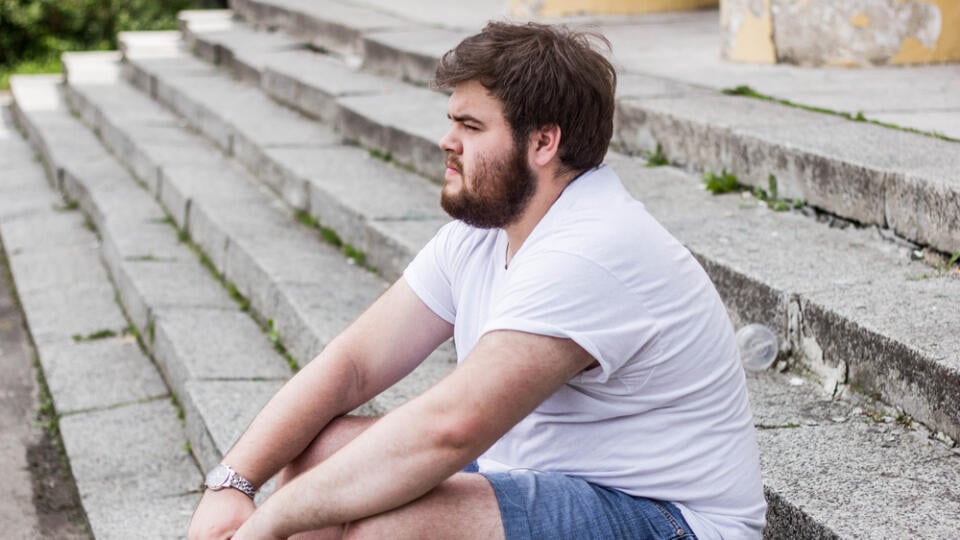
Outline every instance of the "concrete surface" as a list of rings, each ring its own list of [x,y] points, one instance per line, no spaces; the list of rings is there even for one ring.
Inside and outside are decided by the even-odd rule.
[[[956,323],[952,300],[960,296],[950,275],[921,277],[932,269],[910,259],[909,249],[884,241],[874,229],[833,229],[799,213],[777,214],[738,194],[715,198],[700,190],[697,176],[671,168],[647,169],[639,161],[612,154],[611,158],[633,192],[698,255],[715,278],[738,323],[766,315],[785,343],[822,384],[841,394],[854,385],[874,391],[924,422],[949,432],[955,427]],[[797,393],[791,380],[773,378],[751,380],[772,515],[767,537],[782,535],[878,537],[949,534],[956,515],[956,454],[933,440],[937,435],[839,402],[806,382]],[[316,232],[291,222],[290,211],[266,190],[251,189],[253,178],[214,153],[198,170],[211,177],[218,166],[228,180],[211,179],[209,188],[199,187],[204,175],[186,176],[191,164],[176,163],[175,153],[123,152],[119,155],[144,155],[143,171],[157,171],[157,182],[146,186],[164,201],[176,201],[178,218],[229,280],[236,283],[262,319],[272,318],[287,347],[302,364],[386,285],[382,280],[356,267],[316,237]],[[271,381],[231,380],[230,372],[216,373],[216,360],[202,365],[188,358],[212,353],[194,348],[202,325],[228,324],[215,310],[164,310],[159,295],[140,308],[156,317],[149,346],[169,364],[190,363],[189,370],[166,370],[168,377],[178,377],[187,433],[199,461],[206,466],[217,459],[281,381],[282,364]],[[51,99],[52,107],[20,111],[31,119],[27,130],[64,178],[67,192],[84,196],[82,208],[103,231],[108,266],[138,271],[170,262],[116,259],[175,245],[160,236],[163,213],[139,202],[120,203],[132,194],[102,161],[63,152],[63,107]],[[304,158],[311,151],[347,156],[341,176],[392,174],[393,166],[364,156],[362,150],[341,151],[334,143],[290,149],[272,146],[296,139],[249,138],[260,163],[253,168],[305,175],[303,210],[337,209],[346,226],[392,239],[394,253],[412,256],[416,234],[429,220],[409,219],[373,198],[368,201],[319,177],[322,163]],[[109,107],[111,92],[82,84],[75,102],[91,108],[80,116],[101,132],[116,131],[103,142],[118,149],[147,147],[159,136],[138,126],[147,121],[175,127],[178,122],[158,108],[148,110],[129,102]],[[198,108],[188,89],[166,84],[176,65],[159,46],[152,60],[133,54],[132,62],[163,67],[150,72],[130,70],[129,75],[175,110],[187,116],[228,151],[236,151],[234,128],[213,107]],[[452,367],[449,344],[406,381],[362,409],[381,413],[421,391]],[[905,493],[924,515],[926,529],[918,530],[887,506],[892,493]],[[238,87],[211,68],[192,63],[183,79],[207,83],[231,94]],[[109,522],[115,480],[107,479],[101,499],[86,494],[99,524]],[[425,208],[436,189],[429,185],[408,190],[410,209]],[[137,213],[146,213],[143,250],[117,227],[135,227]],[[166,501],[188,513],[195,495],[183,490]],[[262,131],[272,110],[264,108],[245,129]],[[304,119],[289,114],[291,133],[310,136]],[[177,512],[165,510],[172,520],[156,530],[178,531]],[[670,83],[645,86],[650,92],[669,92]],[[254,103],[244,89],[234,103]],[[297,204],[299,196],[281,188],[281,195]],[[169,407],[163,400],[118,409],[144,406]],[[98,451],[88,447],[78,453],[87,460]],[[395,189],[401,193],[406,174],[398,174]],[[232,303],[228,317],[245,318]],[[119,426],[128,420],[118,417],[105,423]],[[173,320],[181,311],[195,317]]]
[[[908,363],[911,368],[905,382],[900,381],[903,370],[894,366],[903,361],[903,352],[877,355],[876,360],[886,367],[855,370],[856,378],[849,378],[847,360],[840,361],[834,333],[826,326],[812,323],[818,316],[854,320],[855,314],[837,315],[849,301],[849,293],[837,293],[824,304],[817,298],[825,289],[824,280],[849,289],[851,276],[868,276],[865,286],[886,273],[878,268],[870,252],[852,259],[847,254],[851,242],[862,244],[862,238],[852,239],[831,234],[799,214],[786,224],[767,210],[763,223],[757,223],[755,231],[772,231],[774,235],[757,239],[743,221],[751,219],[741,212],[733,214],[731,239],[745,247],[733,252],[726,243],[719,250],[712,246],[717,231],[716,227],[703,228],[703,198],[708,196],[698,190],[699,179],[684,174],[684,182],[700,197],[691,205],[672,204],[661,215],[667,224],[705,260],[731,305],[744,321],[763,313],[788,339],[784,340],[826,386],[835,390],[853,382],[868,391],[879,391],[885,397],[909,409],[910,414],[955,435],[960,433],[956,420],[950,420],[960,409],[948,399],[942,389],[951,388],[957,374],[951,366],[946,369],[949,374],[944,378],[940,372],[941,356],[935,351],[922,352]],[[428,118],[433,110],[442,110],[444,96],[412,87],[386,102],[374,96],[345,97],[340,100],[343,106],[360,112],[340,115],[337,124],[340,130],[351,130],[352,118],[364,115],[369,128],[354,130],[366,145],[392,155],[411,155],[405,149],[436,147],[424,126],[423,118]],[[741,101],[725,96],[703,96],[691,112],[683,109],[689,101],[667,98],[651,99],[672,103],[665,116],[685,114],[702,121],[706,116],[705,131],[709,133],[718,125],[728,125],[728,129],[765,130],[795,125],[798,117],[812,130],[824,131],[808,112],[783,109],[774,126],[760,126],[756,113],[741,115],[726,111],[736,102],[760,111],[776,106],[760,102]],[[885,297],[887,301],[869,309],[889,315],[877,330],[851,331],[855,338],[844,335],[842,342],[852,344],[841,349],[848,355],[858,349],[873,350],[888,339],[887,334],[896,327],[905,305],[923,306],[944,304],[931,290],[896,300],[897,308],[890,303],[893,296]],[[908,263],[907,256],[900,252],[889,259],[896,276],[885,287],[898,292],[909,277],[903,273],[902,265]],[[881,166],[892,167],[916,167],[920,157],[878,155]],[[618,162],[623,176],[646,175],[648,170],[632,161],[611,155],[610,161]],[[897,339],[909,349],[924,349],[922,344],[931,342],[915,332],[911,334],[901,333]],[[874,186],[873,202],[865,206],[882,215],[886,207],[883,197],[885,185]],[[830,196],[853,208],[859,207],[852,199],[864,197],[864,188]],[[901,137],[905,134],[867,125],[876,137]],[[843,130],[857,125],[828,117],[827,128]],[[418,172],[428,175],[440,160],[423,158]],[[721,155],[703,159],[724,160],[724,139],[719,138],[716,145],[705,147]],[[766,312],[756,306],[758,291],[769,290]],[[784,255],[770,259],[759,256],[761,246]],[[859,147],[876,155],[875,140],[859,142]],[[688,200],[684,194],[668,190],[664,197],[675,201]],[[731,206],[718,205],[715,209],[718,218],[731,211]],[[789,178],[781,186],[786,197],[793,188]],[[945,328],[943,321],[927,318],[928,325]],[[861,361],[871,357],[857,354],[849,357],[853,363]],[[932,153],[932,157],[949,162],[953,157]],[[797,260],[810,268],[798,273]],[[912,271],[918,275],[925,271],[918,263]],[[397,99],[404,99],[405,107],[393,107]],[[871,175],[861,175],[866,183],[875,180]],[[817,136],[809,135],[810,144],[817,144]],[[645,190],[637,190],[641,200],[648,194]],[[810,249],[809,255],[798,256],[798,251]],[[247,90],[234,82],[239,93]],[[878,238],[872,238],[870,242],[884,244]],[[148,62],[134,59],[135,66]],[[847,264],[827,263],[823,261],[842,261]],[[822,345],[831,343],[825,354]],[[937,385],[934,380],[944,381],[945,386]],[[823,250],[833,244],[830,254]],[[704,237],[702,244],[698,244],[697,237]]]
[[[743,185],[765,187],[770,174],[777,176],[782,197],[795,198],[848,219],[888,228],[907,239],[949,253],[960,250],[960,185],[954,172],[960,161],[957,143],[748,98],[719,95],[706,85],[646,70],[646,63],[633,64],[619,56],[615,57],[624,62],[615,143],[623,151],[639,153],[651,152],[660,144],[671,162],[700,170],[732,170]],[[429,114],[444,98],[411,88],[407,91],[423,97],[424,105],[399,108],[390,105],[407,94],[389,92],[387,101],[376,95],[346,96],[339,99],[340,111],[334,123],[344,136],[363,145],[387,148],[393,158],[431,177],[440,178],[443,172],[435,166],[443,157],[434,144],[447,127],[443,119]],[[413,30],[364,35],[363,65],[372,70],[424,84],[432,78],[431,67],[438,56],[458,40],[460,30],[423,27],[418,39],[410,40]],[[607,34],[612,41],[622,40],[632,52],[648,43],[636,44],[636,31],[651,31],[666,40],[674,31],[700,32],[707,24],[692,14],[658,14],[649,18],[611,19],[571,22],[593,26]],[[301,104],[291,94],[304,94],[307,87],[327,88],[329,77],[306,81],[295,73],[296,82],[279,83],[276,77],[266,77],[283,101],[297,108]],[[336,114],[328,97],[336,92],[314,89],[324,97],[319,107],[304,111],[324,119]],[[945,85],[950,76],[925,76],[928,85]],[[295,65],[310,72],[308,54],[301,51]],[[343,66],[337,81],[370,77],[352,74]],[[274,55],[263,66],[269,72],[285,61]],[[312,62],[320,72],[330,69],[320,60]],[[794,75],[790,75],[791,90],[799,87]],[[255,42],[259,33],[250,32],[250,41]],[[232,31],[243,32],[237,22]],[[629,65],[641,65],[644,69],[630,69]],[[204,41],[202,32],[193,38]],[[693,42],[703,41],[698,33]]]

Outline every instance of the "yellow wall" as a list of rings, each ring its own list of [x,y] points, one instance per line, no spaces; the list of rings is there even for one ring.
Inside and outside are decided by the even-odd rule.
[[[960,61],[960,0],[926,0],[927,3],[934,4],[939,8],[942,23],[938,40],[933,49],[927,48],[916,39],[912,37],[908,37],[903,40],[899,52],[888,61],[893,64],[920,64],[924,63]]]
[[[916,37],[905,35],[903,29],[894,27],[888,19],[898,15],[892,9],[885,18],[871,17],[864,13],[854,13],[847,22],[851,29],[871,32],[872,36],[881,36],[899,44],[899,49],[892,49],[886,44],[886,50],[878,51],[879,46],[860,48],[860,57],[833,58],[822,48],[810,43],[810,56],[801,61],[815,65],[844,66],[852,67],[885,64],[917,64],[955,62],[960,61],[960,0],[909,0],[918,4],[925,4],[936,7],[939,12],[940,29],[935,43],[922,44]],[[721,22],[724,33],[724,57],[728,60],[752,63],[776,63],[779,50],[784,44],[776,42],[771,15],[770,0],[763,0],[762,16],[755,16],[749,9],[736,2],[737,7],[743,10],[739,28],[729,28],[731,19],[725,11],[726,3],[721,7]],[[837,4],[832,0],[817,0],[825,11],[843,10],[843,6]],[[823,24],[820,20],[807,20],[803,16],[798,24]],[[875,0],[878,8],[883,8],[885,0]],[[837,29],[837,36],[847,35],[844,29]],[[901,5],[908,0],[898,0]],[[804,0],[809,3],[815,0]]]
[[[515,14],[523,16],[558,16],[580,14],[638,14],[655,12],[678,11],[684,11],[718,6],[720,0],[543,0],[539,1],[531,0],[512,0],[512,8]]]

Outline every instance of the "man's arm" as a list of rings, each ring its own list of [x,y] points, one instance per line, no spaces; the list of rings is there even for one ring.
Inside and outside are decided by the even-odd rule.
[[[423,495],[474,459],[572,377],[590,365],[594,359],[572,341],[513,331],[496,331],[483,336],[470,356],[452,373],[425,393],[391,412],[338,452],[277,492],[252,515],[234,538],[285,538],[297,532],[350,522],[396,508]]]
[[[287,382],[258,414],[222,461],[259,487],[304,450],[330,420],[355,408],[392,385],[412,370],[440,344],[452,335],[452,326],[430,310],[401,278],[366,311],[323,350],[318,356]],[[215,492],[207,491],[192,518],[190,538],[228,537],[254,509],[249,499],[235,490],[228,489]],[[224,515],[234,515],[225,521]]]

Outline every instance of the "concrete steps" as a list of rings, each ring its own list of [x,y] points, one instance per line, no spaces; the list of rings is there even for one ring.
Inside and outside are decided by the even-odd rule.
[[[826,212],[867,225],[883,227],[908,240],[947,253],[960,252],[960,148],[957,143],[767,102],[726,95],[715,90],[638,72],[625,71],[620,80],[614,144],[621,152],[646,154],[660,146],[671,163],[703,171],[731,171],[742,185],[767,189],[769,174],[776,176],[780,198],[799,199]],[[426,15],[410,14],[405,18],[359,2],[328,0],[313,2],[285,0],[235,0],[230,4],[238,15],[254,26],[285,31],[317,46],[357,56],[364,66],[420,84],[430,83],[438,57],[471,31],[461,25],[438,28]],[[618,37],[617,45],[641,48],[643,44],[624,38],[624,21],[580,18],[558,21],[586,26]],[[203,32],[215,41],[224,39],[230,31]],[[476,30],[486,21],[476,20]],[[629,56],[630,50],[614,51]]]
[[[122,38],[126,59],[103,53],[65,56],[69,82],[64,88],[47,78],[18,78],[13,91],[21,123],[58,188],[87,215],[102,239],[98,251],[126,316],[69,331],[85,336],[100,329],[134,325],[167,386],[153,387],[160,402],[171,392],[183,406],[186,439],[202,468],[214,463],[290,370],[272,342],[279,341],[297,363],[303,364],[387,285],[446,218],[437,208],[438,151],[434,142],[445,129],[445,97],[358,67],[355,47],[324,45],[339,55],[323,55],[303,49],[304,37],[258,32],[209,13],[205,33],[189,26],[184,38],[207,62],[185,55],[176,33],[129,34]],[[805,372],[820,385],[779,373],[752,374],[749,381],[770,508],[767,538],[825,538],[951,537],[960,509],[960,455],[941,440],[959,435],[956,298],[960,298],[960,280],[934,272],[871,230],[833,229],[799,213],[775,213],[740,195],[714,197],[700,190],[698,176],[671,167],[647,168],[639,160],[611,152],[609,159],[636,197],[694,252],[713,276],[737,323],[762,321],[778,331],[791,372]],[[58,200],[51,189],[31,187],[18,174],[0,182],[0,193],[17,193],[17,198],[0,197],[0,236],[14,267],[20,242],[8,223],[36,233],[51,223],[43,238],[73,251],[86,232],[76,211],[66,223],[32,214]],[[365,406],[368,412],[384,412],[425,388],[452,367],[452,353],[447,346],[396,388]],[[38,256],[23,286],[26,291],[86,291],[55,285],[95,271],[96,265],[58,264]],[[91,442],[67,448],[82,494],[103,469],[109,447]],[[107,517],[115,510],[109,497],[90,494],[83,500],[97,537],[123,536]],[[58,332],[53,310],[38,301],[23,302],[34,338]],[[41,175],[22,143],[11,136],[11,150],[0,156],[22,156],[12,170]],[[313,222],[346,244],[338,247],[322,241]],[[854,386],[881,397],[892,408],[849,391]],[[188,517],[182,509],[170,535],[181,536]],[[151,418],[136,417],[141,426],[174,432]],[[197,493],[183,492],[182,508],[191,508]],[[189,474],[191,491],[200,479],[195,464]],[[98,458],[102,470],[77,473]],[[108,287],[98,301],[115,307]],[[116,367],[116,381],[137,381]],[[357,266],[360,253],[377,275]],[[67,114],[61,92],[80,121]]]
[[[149,529],[155,538],[179,538],[199,497],[197,466],[190,453],[184,429],[163,379],[130,332],[102,259],[104,249],[96,234],[85,226],[85,217],[48,185],[43,170],[14,127],[6,106],[0,131],[0,155],[4,156],[0,210],[0,234],[17,292],[59,420],[59,430],[90,526],[96,538],[132,538]],[[34,141],[73,143],[49,148],[45,155],[57,157],[44,163],[58,174],[50,178],[72,185],[76,174],[96,173],[100,185],[107,185],[123,171],[105,164],[94,151],[96,141],[46,89],[55,88],[56,81],[44,77],[12,80],[15,94],[30,94],[29,103],[18,103],[19,110],[32,115],[29,132]]]
[[[735,316],[741,321],[762,320],[779,329],[788,350],[805,361],[832,391],[851,383],[885,390],[887,399],[903,396],[906,404],[919,396],[906,388],[896,365],[916,359],[902,353],[909,347],[925,347],[930,352],[916,365],[933,380],[950,364],[938,365],[941,342],[953,340],[951,329],[955,323],[931,320],[950,311],[949,298],[956,293],[957,281],[948,279],[911,288],[910,293],[923,299],[897,295],[912,274],[928,270],[869,231],[838,231],[799,214],[779,215],[736,197],[711,197],[698,189],[698,178],[674,169],[648,169],[628,157],[612,154],[609,158],[637,195],[699,256],[720,285]],[[436,178],[435,163],[423,156],[442,132],[443,125],[424,120],[443,108],[443,96],[415,87],[396,88],[396,81],[374,79],[343,64],[336,66],[330,58],[305,51],[282,50],[258,55],[258,64],[237,68],[228,61],[227,71],[242,75],[260,68],[260,77],[241,75],[245,81],[259,81],[264,92],[314,118],[332,123],[342,135],[427,176]],[[215,108],[195,76],[202,66],[182,56],[173,42],[164,61],[156,50],[140,56],[137,43],[150,36],[129,35],[125,40],[129,77],[176,109],[191,100]],[[810,486],[796,488],[797,468],[781,477],[789,467],[781,461],[767,472],[771,498],[777,502],[770,534],[794,530],[797,520],[814,520],[813,530],[832,530],[862,536],[861,528],[836,518],[810,518]],[[869,450],[861,459],[876,455],[871,432],[854,427],[811,434],[817,445],[846,445],[850,440]],[[904,305],[919,300],[911,309],[931,314],[930,328],[940,328],[933,337],[901,328]],[[807,455],[799,448],[783,449],[792,442],[791,438],[762,435],[767,455]],[[281,117],[283,108],[265,103],[266,111],[241,113],[224,108],[220,118],[242,124],[242,115]],[[928,406],[926,420],[942,418],[944,427],[955,423],[938,402]],[[868,290],[879,286],[895,294],[871,306]],[[927,395],[939,400],[943,394],[950,394],[953,382],[947,382],[941,389]],[[863,313],[884,312],[883,320],[861,322]],[[856,483],[863,471],[850,469],[843,482]],[[776,428],[810,424],[790,421],[769,424],[760,425]],[[787,416],[796,419],[805,406],[794,402]],[[164,97],[163,87],[177,85],[176,97]],[[227,56],[236,60],[247,57],[241,48],[236,48]],[[885,519],[878,531],[895,531],[897,526]],[[257,44],[256,33],[236,42]],[[757,406],[759,418],[768,412],[770,404]],[[822,417],[814,422],[843,423],[843,414],[835,421]],[[306,205],[306,210],[324,222],[325,216]],[[900,351],[887,351],[891,341],[899,342]],[[278,162],[277,167],[296,169],[292,162]],[[238,81],[232,93],[247,91]],[[781,391],[784,383],[764,381]],[[864,356],[857,349],[882,352]],[[949,471],[952,454],[943,454]],[[910,444],[897,450],[910,455]],[[837,323],[847,326],[841,333],[835,330]],[[205,38],[199,34],[192,37],[198,44]],[[194,128],[203,131],[202,122],[195,122]],[[184,119],[202,116],[189,112]],[[830,441],[839,436],[848,442]],[[418,157],[412,149],[424,149]],[[297,200],[285,195],[291,205]],[[234,36],[243,30],[233,27]]]
[[[711,273],[735,317],[741,321],[762,321],[778,329],[784,348],[834,392],[838,385],[856,385],[862,392],[875,393],[912,416],[960,439],[960,373],[952,350],[960,338],[954,330],[960,320],[951,307],[952,299],[960,298],[957,280],[920,278],[933,272],[926,265],[910,261],[905,249],[881,240],[873,229],[836,231],[798,213],[777,214],[739,196],[713,197],[698,190],[699,178],[673,169],[649,169],[642,162],[612,152],[609,158],[633,190],[664,223],[698,255]],[[333,124],[345,136],[434,180],[441,177],[437,164],[443,163],[436,142],[445,131],[445,121],[435,112],[444,110],[444,95],[355,70],[327,56],[289,49],[259,55],[260,64],[237,68],[234,62],[223,67],[235,73],[261,69],[263,91],[279,101]],[[177,66],[176,69],[195,84],[181,83],[183,88],[200,86],[192,76],[203,64],[179,56],[174,40],[167,50],[177,59],[139,58],[134,51],[149,36],[130,36],[124,42],[133,56],[128,54],[130,77],[144,87],[164,88],[164,65]],[[234,23],[229,31],[237,42],[257,51],[266,49],[259,40],[275,40],[272,34],[248,29],[245,39],[235,37],[245,30]],[[193,43],[207,42],[207,46],[224,47],[219,32],[193,32]],[[183,101],[202,101],[207,93],[195,89],[192,97],[159,98],[184,109]],[[266,110],[253,115],[279,117],[285,109],[266,103]],[[228,57],[240,60],[248,55],[236,45]],[[418,196],[424,209],[434,203],[428,194]],[[292,161],[276,163],[277,168],[296,168]],[[227,111],[219,117],[241,121]],[[183,113],[185,118],[204,117],[197,113]],[[238,83],[235,93],[249,90]],[[416,246],[406,253],[407,260],[416,252]],[[218,138],[216,131],[208,130],[208,137]],[[193,122],[196,129],[204,130],[201,122]],[[323,222],[322,214],[307,210]]]

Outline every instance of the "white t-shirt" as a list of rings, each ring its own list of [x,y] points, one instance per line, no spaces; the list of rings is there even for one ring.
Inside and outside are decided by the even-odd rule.
[[[501,471],[520,468],[559,472],[631,494],[675,503],[700,539],[760,538],[766,508],[759,467],[759,457],[744,376],[731,323],[715,287],[692,255],[633,199],[609,166],[587,172],[567,187],[505,268],[507,237],[501,229],[476,229],[456,220],[443,227],[408,266],[403,277],[428,307],[453,326],[459,362],[466,358],[484,333],[504,329],[572,339],[593,356],[600,366],[577,375],[507,433],[478,460],[481,471]]]

